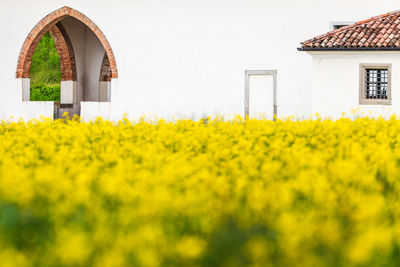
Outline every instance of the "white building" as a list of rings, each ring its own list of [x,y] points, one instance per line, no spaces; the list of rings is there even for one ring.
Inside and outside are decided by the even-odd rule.
[[[400,109],[400,95],[396,95],[397,78],[392,74],[391,86],[392,102],[370,106],[360,105],[358,100],[359,88],[358,82],[360,63],[391,64],[391,74],[397,71],[397,51],[309,51],[312,57],[306,53],[297,51],[300,42],[337,27],[397,9],[399,4],[393,0],[374,1],[370,0],[338,1],[309,0],[299,1],[279,0],[116,0],[112,2],[103,0],[23,0],[0,2],[0,28],[2,59],[0,66],[1,93],[0,102],[0,119],[6,119],[10,117],[27,119],[53,115],[54,102],[29,102],[29,78],[30,60],[37,43],[46,31],[50,31],[56,42],[60,57],[62,73],[62,110],[80,114],[85,120],[100,116],[115,120],[126,114],[132,119],[145,115],[192,117],[197,118],[207,115],[224,115],[243,114],[248,110],[250,114],[264,113],[271,118],[275,109],[279,116],[292,116],[303,117],[317,112],[327,116],[333,116],[357,107],[383,112]],[[274,83],[276,94],[274,100]]]
[[[357,113],[368,115],[383,115],[387,117],[391,114],[400,114],[400,76],[396,74],[400,73],[400,10],[381,15],[338,29],[304,42],[300,50],[307,51],[313,57],[312,84],[312,110],[335,117],[339,117],[341,112],[357,107]]]

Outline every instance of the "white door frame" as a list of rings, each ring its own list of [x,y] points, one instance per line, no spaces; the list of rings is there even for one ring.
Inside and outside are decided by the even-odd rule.
[[[249,86],[249,79],[251,75],[268,75],[273,76],[273,110],[274,120],[276,119],[278,114],[277,103],[277,70],[246,70],[245,73],[245,104],[244,102],[245,113],[244,111],[245,118],[249,118],[249,107],[250,109],[249,102],[250,93]]]

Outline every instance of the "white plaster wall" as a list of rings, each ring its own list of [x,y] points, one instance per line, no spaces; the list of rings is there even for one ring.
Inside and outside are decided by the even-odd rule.
[[[21,112],[18,117],[15,117],[16,121],[17,120],[23,119],[25,121],[29,121],[35,119],[53,118],[54,104],[54,102],[50,101],[30,101],[28,102],[23,102],[19,105],[17,105],[21,107]]]
[[[389,116],[394,113],[400,114],[400,52],[312,52],[313,62],[312,101],[312,111],[319,114],[324,117],[329,117],[336,118],[340,117],[342,112],[346,112],[348,116],[352,117],[362,115],[362,114],[375,117],[380,115]],[[359,105],[360,72],[360,64],[371,64],[369,63],[386,64],[392,64],[392,105]]]
[[[273,75],[249,75],[249,118],[260,118],[273,119]]]
[[[150,114],[166,117],[173,115],[184,116],[197,116],[219,114],[243,113],[244,91],[244,71],[254,69],[278,69],[278,109],[280,115],[307,116],[313,112],[311,100],[311,80],[312,58],[307,54],[296,50],[300,42],[312,37],[329,31],[330,21],[357,21],[394,10],[398,8],[398,1],[392,0],[377,1],[373,0],[332,1],[320,0],[217,0],[116,0],[111,3],[107,0],[21,0],[19,1],[1,1],[0,29],[2,60],[0,67],[0,78],[2,82],[0,104],[1,116],[14,112],[12,105],[21,93],[20,88],[15,80],[15,71],[19,52],[24,40],[34,25],[47,14],[65,5],[78,10],[93,20],[105,34],[115,53],[119,74],[118,88],[112,87],[112,106],[111,113],[114,118],[126,113],[131,117],[138,117],[144,114]]]
[[[111,103],[109,102],[82,102],[81,105],[81,115],[82,121],[87,121],[85,122],[97,120],[100,117],[105,120],[110,120],[111,118]]]
[[[105,52],[104,48],[97,37],[91,30],[86,27],[86,34],[85,65],[85,74],[86,80],[84,97],[84,101],[100,101],[100,94],[99,90],[100,84],[99,86],[101,67]]]

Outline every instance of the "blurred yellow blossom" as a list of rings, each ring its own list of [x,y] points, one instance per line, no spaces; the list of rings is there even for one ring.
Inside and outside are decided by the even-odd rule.
[[[220,118],[197,121],[187,120],[142,120],[135,122],[124,119],[117,123],[100,120],[89,123],[80,122],[79,118],[10,123],[0,122],[0,266],[213,266],[400,266],[400,120],[394,117],[389,120],[367,118],[331,120],[324,120],[317,116],[316,120],[294,121],[243,120],[239,117],[229,121]]]

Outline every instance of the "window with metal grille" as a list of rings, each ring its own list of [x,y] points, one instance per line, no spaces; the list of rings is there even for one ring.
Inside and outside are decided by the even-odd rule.
[[[391,64],[360,64],[360,104],[365,104],[369,105],[373,104],[390,105],[391,103]]]
[[[387,94],[388,88],[388,69],[366,69],[365,74],[365,82],[366,86],[365,95],[367,99],[386,99],[388,98]]]

